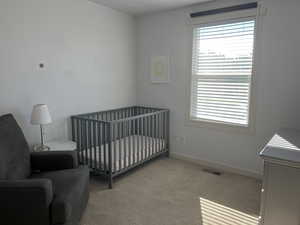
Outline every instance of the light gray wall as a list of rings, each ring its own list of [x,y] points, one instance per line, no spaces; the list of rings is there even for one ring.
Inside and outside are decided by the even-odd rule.
[[[171,108],[171,152],[194,158],[227,166],[256,174],[261,173],[262,163],[258,155],[259,151],[275,131],[280,127],[300,127],[300,109],[299,102],[300,90],[299,86],[300,82],[299,66],[300,52],[300,31],[299,26],[300,16],[299,12],[300,0],[264,0],[263,4],[268,10],[267,15],[261,18],[261,30],[258,34],[257,58],[256,75],[254,79],[255,123],[255,134],[245,134],[226,130],[189,127],[185,125],[186,101],[188,101],[186,94],[189,62],[188,60],[190,52],[188,39],[189,33],[186,18],[191,9],[186,8],[140,17],[138,21],[138,43],[137,54],[138,62],[137,74],[138,78],[137,87],[137,103]],[[167,84],[151,84],[150,77],[150,57],[160,55],[170,55],[170,63],[171,82]],[[193,7],[193,10],[225,6],[228,2],[220,1]]]
[[[39,128],[30,125],[30,116],[33,104],[45,103],[49,106],[54,122],[46,128],[48,139],[69,136],[67,119],[70,115],[135,104],[136,100],[135,51],[135,30],[136,26],[134,18],[126,14],[99,5],[86,0],[0,0],[0,114],[12,112],[22,127],[30,143],[35,143],[39,141]],[[39,63],[45,63],[45,69],[39,69]]]

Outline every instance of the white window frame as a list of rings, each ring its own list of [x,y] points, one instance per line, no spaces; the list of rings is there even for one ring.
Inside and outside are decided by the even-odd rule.
[[[188,72],[187,87],[186,92],[187,90],[186,118],[185,125],[188,126],[204,128],[210,128],[227,131],[229,130],[234,131],[241,133],[254,133],[255,115],[254,116],[255,108],[255,91],[255,87],[254,82],[256,71],[256,67],[257,53],[256,49],[257,43],[258,19],[258,15],[260,10],[260,6],[258,5],[257,9],[252,9],[213,15],[190,19],[189,18],[188,24],[189,28],[188,30],[189,34],[188,43],[189,48],[188,49]],[[237,124],[220,121],[207,120],[203,119],[197,119],[191,118],[191,99],[192,77],[192,65],[193,41],[193,34],[194,28],[198,28],[200,26],[219,24],[232,22],[236,22],[241,21],[247,19],[251,19],[255,20],[254,36],[253,51],[253,59],[252,72],[249,91],[249,104],[248,123],[246,126],[241,124]]]

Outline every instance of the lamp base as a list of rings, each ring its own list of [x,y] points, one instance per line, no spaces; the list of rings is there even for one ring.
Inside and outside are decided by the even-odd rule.
[[[49,149],[51,148],[45,145],[36,145],[32,147],[34,148],[32,149],[36,152],[47,151],[51,150]]]

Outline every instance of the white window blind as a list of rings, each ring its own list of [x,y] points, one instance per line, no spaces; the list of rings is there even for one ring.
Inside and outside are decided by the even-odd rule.
[[[193,35],[193,48],[191,90],[191,104],[190,115],[192,120],[201,120],[219,122],[247,126],[249,118],[249,108],[250,90],[253,60],[253,47],[254,41],[255,19],[249,19],[244,21],[223,23],[218,25],[204,25],[194,28]]]

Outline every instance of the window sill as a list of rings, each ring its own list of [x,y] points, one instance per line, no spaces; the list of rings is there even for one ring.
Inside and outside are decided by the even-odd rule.
[[[243,134],[254,135],[255,132],[254,127],[249,124],[250,125],[243,125],[216,121],[211,121],[207,120],[197,119],[188,118],[185,122],[185,126],[188,127],[204,128],[217,130],[218,131],[228,132],[237,133]]]

